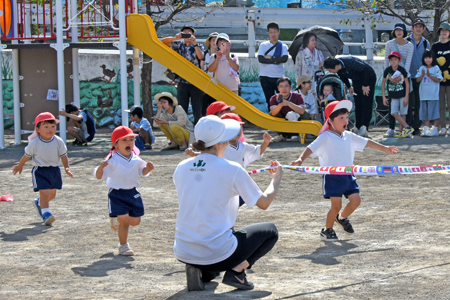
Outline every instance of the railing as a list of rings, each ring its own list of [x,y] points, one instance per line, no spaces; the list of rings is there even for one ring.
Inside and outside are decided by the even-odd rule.
[[[1,40],[21,40],[25,41],[38,40],[45,42],[56,39],[56,6],[55,1],[63,1],[61,0],[52,0],[48,1],[36,0],[13,0],[10,8],[9,1],[3,1],[3,7],[0,8],[3,12],[1,20],[2,33]],[[115,38],[119,38],[118,9],[117,4],[115,5],[113,0],[66,0],[63,6],[63,29],[65,32],[65,38],[70,39],[71,35],[70,27],[79,27],[78,37],[82,39],[92,39]],[[125,13],[129,13],[133,11],[133,0],[122,0],[120,5],[125,5]],[[76,1],[77,11],[71,11],[71,1]]]

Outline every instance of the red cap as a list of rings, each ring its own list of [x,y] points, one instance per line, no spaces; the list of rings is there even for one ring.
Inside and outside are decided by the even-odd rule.
[[[235,108],[236,107],[227,105],[225,102],[221,101],[216,101],[209,105],[208,107],[206,113],[207,111],[207,115],[215,115],[217,112],[222,111],[229,108],[232,112]]]
[[[137,136],[140,134],[135,134],[131,128],[124,126],[120,126],[116,128],[115,128],[113,132],[112,131],[111,140],[113,145],[115,144],[117,140],[131,136]]]
[[[401,54],[399,52],[393,51],[395,52],[391,52],[388,57],[388,59],[389,59],[394,56],[395,57],[399,58],[401,61]]]
[[[241,124],[245,124],[245,122],[243,122],[240,116],[234,113],[226,113],[219,117],[222,119],[232,119],[237,121]]]
[[[35,128],[33,133],[29,136],[28,135],[28,140],[30,141],[38,136],[40,136],[39,135],[36,130],[37,126],[40,122],[46,121],[53,120],[58,124],[60,121],[60,120],[55,118],[55,117],[52,113],[48,112],[44,112],[39,114],[38,115],[35,119]]]
[[[333,101],[328,104],[325,109],[325,121],[323,126],[319,133],[320,134],[330,129],[330,125],[328,122],[329,117],[333,112],[343,108],[345,108],[350,112],[352,108],[353,104],[350,100],[342,100],[340,101]]]

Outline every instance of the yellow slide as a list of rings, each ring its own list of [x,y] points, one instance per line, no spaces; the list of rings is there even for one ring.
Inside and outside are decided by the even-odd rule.
[[[136,47],[157,61],[194,85],[215,99],[223,101],[232,106],[236,107],[235,112],[252,123],[260,127],[278,132],[298,133],[301,137],[301,142],[304,143],[306,134],[312,134],[317,136],[322,126],[319,122],[310,120],[303,120],[299,122],[272,117],[262,112],[237,95],[232,92],[222,84],[213,82],[210,76],[177,53],[165,45],[158,38],[152,20],[148,15],[142,14],[131,14],[127,19],[127,31],[128,43]]]

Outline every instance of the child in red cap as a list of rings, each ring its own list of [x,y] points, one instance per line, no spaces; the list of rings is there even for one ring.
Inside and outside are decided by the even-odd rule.
[[[35,192],[39,191],[39,197],[32,202],[39,215],[43,220],[45,225],[50,225],[55,221],[55,217],[49,212],[49,202],[56,197],[56,189],[62,189],[62,181],[61,172],[59,166],[59,161],[62,161],[66,172],[71,178],[73,175],[70,171],[66,145],[62,139],[56,135],[56,127],[59,122],[50,112],[42,112],[35,119],[35,129],[32,135],[28,136],[29,144],[25,149],[25,153],[18,165],[13,166],[13,174],[21,173],[24,164],[31,158],[33,166],[32,171],[33,186]]]
[[[313,142],[304,150],[299,159],[290,164],[300,166],[306,158],[312,155],[314,157],[319,156],[319,161],[321,166],[352,166],[355,152],[362,151],[367,146],[387,153],[394,154],[398,152],[397,147],[393,146],[388,147],[350,132],[346,131],[348,123],[348,117],[352,107],[352,102],[348,100],[332,101],[325,109],[325,118],[326,120],[318,138]],[[359,187],[356,182],[356,178],[351,175],[323,175],[323,184],[324,198],[331,200],[331,208],[328,213],[326,223],[326,228],[321,231],[320,237],[326,241],[334,241],[338,240],[333,227],[334,222],[343,228],[346,233],[354,233],[352,226],[347,218],[351,215],[360,204],[361,200],[359,193]],[[349,203],[345,206],[344,210],[340,213],[342,202],[342,195],[349,199]]]
[[[136,188],[140,185],[139,181],[139,177],[147,177],[154,168],[153,163],[143,161],[138,155],[138,151],[135,147],[135,137],[139,134],[135,134],[132,129],[124,126],[120,126],[115,128],[111,136],[111,140],[113,145],[110,153],[93,172],[97,179],[106,178],[107,185],[110,189],[108,195],[108,202],[111,228],[114,232],[118,231],[119,239],[119,255],[132,256],[134,253],[127,241],[129,225],[134,226],[139,224],[142,216],[144,215],[144,208],[141,196]]]

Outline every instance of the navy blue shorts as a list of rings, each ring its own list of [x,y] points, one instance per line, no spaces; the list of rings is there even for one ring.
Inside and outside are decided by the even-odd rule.
[[[54,189],[62,189],[62,181],[61,172],[59,167],[36,167],[36,166],[32,168],[32,177],[34,192],[41,190]]]
[[[343,194],[347,199],[350,194],[351,195],[355,193],[359,193],[359,187],[356,182],[356,178],[351,175],[323,175],[323,190],[324,198],[328,199],[331,197],[342,197]]]
[[[118,189],[120,190],[110,189],[108,194],[109,216],[114,217],[127,214],[131,217],[140,217],[144,215],[144,208],[142,199],[140,194],[135,187],[132,189]]]

